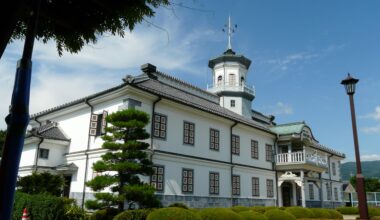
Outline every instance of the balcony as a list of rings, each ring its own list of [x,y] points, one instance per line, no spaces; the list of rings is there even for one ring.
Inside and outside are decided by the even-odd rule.
[[[310,152],[306,151],[299,151],[295,152],[278,154],[275,157],[276,168],[280,170],[295,169],[303,168],[321,172],[328,168],[328,166],[327,157],[311,151]]]
[[[255,95],[255,90],[254,86],[249,86],[245,84],[237,83],[232,83],[226,82],[228,83],[219,83],[211,86],[207,85],[207,91],[208,91],[212,93],[225,92],[225,91],[234,92],[243,92],[248,94],[254,97]]]

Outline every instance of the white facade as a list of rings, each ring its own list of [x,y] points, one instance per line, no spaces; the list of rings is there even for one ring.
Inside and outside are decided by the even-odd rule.
[[[154,66],[145,64],[142,68],[143,74],[136,77],[126,76],[123,84],[99,93],[37,114],[32,117],[31,125],[34,129],[26,139],[20,165],[20,175],[26,175],[34,171],[47,171],[61,173],[66,177],[68,184],[65,190],[65,195],[77,199],[80,205],[84,199],[92,198],[92,191],[84,185],[86,181],[90,180],[97,174],[92,171],[92,165],[106,151],[101,148],[102,140],[99,135],[90,135],[92,115],[101,115],[105,112],[112,113],[124,108],[134,108],[147,112],[151,117],[151,122],[145,129],[154,136],[146,140],[151,146],[149,151],[157,172],[154,176],[142,178],[158,187],[157,195],[165,205],[175,202],[186,203],[192,207],[244,205],[277,205],[330,206],[326,202],[328,188],[332,190],[331,206],[341,202],[340,162],[344,155],[319,145],[311,135],[311,130],[303,123],[298,124],[300,138],[288,138],[287,133],[288,125],[276,126],[271,117],[260,114],[259,119],[250,108],[255,95],[253,87],[249,88],[245,83],[250,62],[246,57],[236,55],[233,51],[211,61],[214,77],[213,87],[207,92],[172,77],[156,71]],[[157,137],[154,124],[156,115],[165,119],[164,137]],[[315,158],[327,159],[329,163],[324,164],[312,163]],[[288,195],[283,193],[283,187],[292,187],[292,193]],[[304,156],[293,163],[291,157],[295,154]],[[185,136],[185,130],[191,125],[193,134]],[[299,179],[287,179],[286,172],[290,172]],[[334,163],[335,171],[325,172]],[[213,132],[217,132],[217,148],[215,140]],[[338,198],[333,197],[337,188]],[[235,100],[235,106],[231,106],[231,100]],[[305,136],[307,128],[310,136]],[[222,82],[217,80],[222,76]]]

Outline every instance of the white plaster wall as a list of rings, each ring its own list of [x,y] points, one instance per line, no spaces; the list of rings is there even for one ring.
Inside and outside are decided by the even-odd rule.
[[[67,149],[68,150],[66,146],[64,146],[56,144],[43,142],[40,146],[40,148],[47,149],[49,150],[49,154],[47,159],[44,159],[39,157],[38,160],[38,166],[42,166],[53,167],[64,164],[65,162],[64,154],[67,153]]]
[[[249,165],[268,169],[272,169],[272,162],[266,161],[266,151],[265,147],[267,143],[273,147],[274,143],[274,137],[269,135],[257,130],[241,125],[239,125],[233,128],[233,134],[240,136],[240,156],[233,155],[233,162],[236,163]],[[258,141],[259,147],[259,159],[253,159],[251,156],[251,140],[255,140]]]
[[[306,200],[314,201],[320,201],[320,198],[319,189],[315,184],[311,182],[307,182],[305,185],[305,192]],[[313,188],[313,191],[314,199],[312,200],[310,198],[310,186],[314,187]]]
[[[28,144],[24,145],[20,161],[19,166],[20,167],[27,166],[31,166],[35,164],[35,160],[36,154],[37,144],[35,143],[31,143],[33,144]]]

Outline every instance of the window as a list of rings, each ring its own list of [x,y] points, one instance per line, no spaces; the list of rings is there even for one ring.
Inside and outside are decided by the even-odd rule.
[[[233,175],[232,178],[232,194],[235,195],[240,195],[240,176],[238,175]]]
[[[235,74],[229,74],[229,84],[230,86],[234,86],[236,82],[236,78]]]
[[[252,196],[260,196],[259,180],[259,178],[257,177],[252,177]]]
[[[232,147],[232,154],[239,155],[240,155],[240,137],[236,135],[232,135],[232,139],[231,143]]]
[[[335,177],[336,173],[336,165],[333,161],[332,163],[332,173]]]
[[[222,83],[222,76],[218,76],[217,80],[217,84],[219,87]]]
[[[182,171],[182,192],[187,193],[193,193],[193,185],[194,171],[191,169],[185,169],[185,167]]]
[[[154,125],[153,136],[157,138],[161,138],[164,139],[166,138],[167,122],[167,116],[155,113],[154,116]]]
[[[266,180],[267,192],[267,197],[271,198],[274,197],[274,188],[273,181],[272,179],[268,179]]]
[[[195,127],[194,123],[186,122],[184,122],[184,136],[183,143],[185,144],[194,145],[195,131]]]
[[[211,194],[218,195],[219,193],[219,173],[215,172],[210,172],[209,175],[209,193]]]
[[[272,156],[273,152],[272,149],[272,145],[266,144],[266,161],[271,162],[272,162]]]
[[[44,159],[48,159],[49,155],[49,149],[40,148],[39,151],[39,158]]]
[[[164,190],[164,167],[162,166],[154,166],[152,167],[154,172],[152,176],[151,177],[150,182],[153,187],[159,192],[163,192]]]
[[[326,188],[327,196],[327,200],[331,200],[331,195],[332,197],[331,193],[332,194],[331,190],[331,186],[327,183],[326,184]]]
[[[338,195],[338,188],[335,187],[334,190],[334,195],[335,201],[338,201],[339,200]]]
[[[219,151],[219,131],[215,129],[210,129],[210,148],[211,150],[215,150]]]
[[[314,189],[313,184],[309,184],[309,198],[310,200],[314,200]]]
[[[102,114],[91,114],[90,121],[90,136],[100,136],[105,134],[106,133],[105,129],[107,125],[106,118],[108,114],[108,112],[104,110]]]
[[[230,100],[230,107],[235,107],[235,100]]]
[[[254,159],[259,159],[258,148],[258,141],[255,140],[251,140],[251,157]]]

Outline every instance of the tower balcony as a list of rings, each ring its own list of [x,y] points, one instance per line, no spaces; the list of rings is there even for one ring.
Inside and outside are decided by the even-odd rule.
[[[303,169],[311,170],[319,172],[325,171],[328,167],[328,163],[327,156],[323,155],[310,151],[295,151],[297,152],[283,153],[275,155],[275,157],[276,169],[279,170]]]
[[[216,94],[223,92],[242,92],[247,94],[253,97],[255,97],[255,90],[254,86],[250,86],[245,84],[237,83],[232,83],[226,82],[228,83],[220,83],[212,85],[207,85],[207,91]]]

